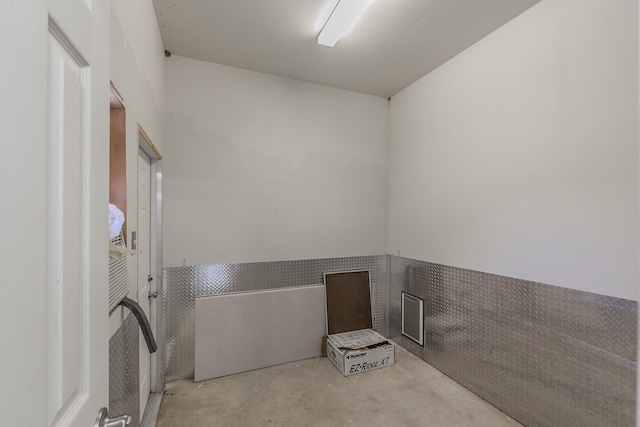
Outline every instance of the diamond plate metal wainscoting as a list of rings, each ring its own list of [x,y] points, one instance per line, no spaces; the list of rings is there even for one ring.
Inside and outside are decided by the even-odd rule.
[[[637,302],[458,268],[390,256],[390,336],[401,345],[487,401],[527,426],[635,426]],[[401,334],[401,294],[403,290],[425,300],[425,346],[421,347]]]
[[[388,331],[388,259],[387,255],[251,263],[210,265],[163,268],[163,288],[162,297],[164,352],[163,350],[164,382],[193,377],[194,370],[195,298],[199,297],[321,284],[324,272],[356,270],[369,270],[372,288],[372,307],[375,327],[385,336]]]
[[[140,404],[139,377],[139,327],[133,314],[129,313],[120,327],[109,341],[109,413],[114,416],[126,414],[132,417],[131,427],[140,427],[140,419],[139,408]]]

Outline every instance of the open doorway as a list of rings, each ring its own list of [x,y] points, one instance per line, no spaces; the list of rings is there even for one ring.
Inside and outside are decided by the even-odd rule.
[[[127,233],[127,210],[126,165],[126,110],[122,98],[117,90],[112,84],[110,90],[110,146],[109,181],[109,203],[115,205],[118,209],[124,213],[125,222],[122,227],[122,233],[126,243]]]
[[[150,324],[153,336],[158,344],[161,329],[160,306],[156,302],[159,295],[161,278],[160,240],[161,180],[160,160],[161,155],[145,131],[138,125],[137,144],[127,140],[127,111],[121,96],[112,84],[110,100],[111,111],[110,130],[110,183],[109,202],[115,205],[124,215],[125,220],[121,235],[127,239],[126,246],[136,254],[127,258],[126,285],[119,301],[127,296],[139,305]],[[134,355],[124,366],[119,366],[118,378],[114,383],[112,400],[110,391],[110,404],[124,406],[121,412],[132,414],[137,422],[144,420],[150,404],[157,409],[159,399],[157,395],[152,399],[162,388],[160,352],[151,354],[144,336],[135,323],[127,322],[128,311],[122,312],[120,307],[114,307],[110,320],[113,337],[117,333],[126,339],[115,341],[124,343],[126,348],[114,348],[114,354],[128,353]],[[134,344],[138,347],[135,351],[131,348]]]

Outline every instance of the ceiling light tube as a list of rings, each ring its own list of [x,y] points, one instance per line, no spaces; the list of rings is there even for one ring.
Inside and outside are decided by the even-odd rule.
[[[337,4],[320,32],[317,39],[318,43],[327,46],[332,47],[336,44],[338,40],[346,35],[353,29],[373,0],[340,0]]]

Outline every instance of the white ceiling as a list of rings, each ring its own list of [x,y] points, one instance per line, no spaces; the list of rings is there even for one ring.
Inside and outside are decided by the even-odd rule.
[[[375,0],[352,32],[331,48],[317,44],[316,20],[327,0],[153,0],[165,49],[177,55],[385,97],[393,95],[541,0]]]

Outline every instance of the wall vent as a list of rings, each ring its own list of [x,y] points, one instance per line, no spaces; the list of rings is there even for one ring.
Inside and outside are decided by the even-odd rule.
[[[110,256],[109,259],[109,312],[113,311],[117,306],[127,295],[129,290],[128,271],[128,258],[124,255],[118,259]],[[122,233],[110,241],[117,246],[124,246],[124,241]]]
[[[422,346],[424,345],[424,318],[423,314],[424,308],[424,301],[421,299],[404,292],[402,292],[402,304],[401,308],[402,326],[402,334]]]

